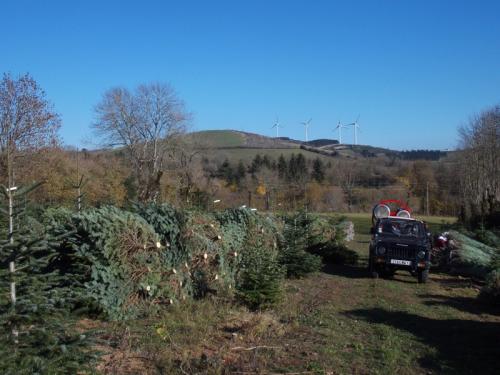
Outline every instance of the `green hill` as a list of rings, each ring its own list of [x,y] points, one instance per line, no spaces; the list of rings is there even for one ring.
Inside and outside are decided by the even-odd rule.
[[[219,160],[227,159],[249,161],[259,154],[277,158],[281,154],[287,156],[293,153],[301,153],[308,158],[314,158],[319,157],[323,159],[339,158],[362,159],[366,158],[393,157],[409,160],[425,159],[430,160],[437,160],[442,157],[446,156],[446,152],[430,150],[399,151],[367,145],[338,144],[338,140],[328,139],[313,140],[305,142],[284,137],[275,138],[253,133],[231,130],[206,130],[190,133],[186,137],[191,140],[195,140],[199,147],[210,153],[210,157]]]

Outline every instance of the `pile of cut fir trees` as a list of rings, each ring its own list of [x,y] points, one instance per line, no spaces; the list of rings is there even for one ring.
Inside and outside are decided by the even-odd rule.
[[[253,309],[265,308],[280,300],[283,278],[300,277],[320,269],[323,258],[329,259],[337,253],[345,254],[346,249],[342,242],[343,237],[340,220],[329,222],[301,212],[283,218],[256,213],[246,209],[233,209],[212,213],[194,210],[180,211],[167,204],[136,205],[127,210],[111,206],[89,209],[76,213],[64,208],[51,208],[43,210],[26,210],[27,188],[16,193],[12,211],[2,208],[3,216],[0,226],[0,286],[2,291],[0,302],[0,372],[5,374],[62,373],[91,370],[98,354],[90,349],[95,346],[92,332],[83,332],[76,324],[83,316],[109,320],[123,320],[154,316],[170,306],[209,295],[232,299]],[[6,199],[10,192],[3,188]]]

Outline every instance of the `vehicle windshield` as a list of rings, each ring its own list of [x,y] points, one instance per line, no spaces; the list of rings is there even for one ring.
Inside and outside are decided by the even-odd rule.
[[[377,233],[382,234],[387,234],[399,236],[414,237],[421,237],[425,234],[421,223],[417,221],[406,220],[398,219],[382,219],[379,223],[377,230]]]

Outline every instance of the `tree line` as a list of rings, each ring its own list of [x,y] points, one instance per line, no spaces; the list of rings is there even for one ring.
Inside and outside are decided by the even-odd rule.
[[[498,211],[499,192],[498,155],[499,111],[498,106],[481,113],[460,130],[461,144],[456,153],[424,150],[403,151],[401,159],[388,156],[346,158],[337,156],[306,157],[307,151],[301,150],[285,155],[256,154],[251,160],[217,159],[216,153],[199,137],[187,133],[192,117],[183,101],[172,86],[162,83],[142,84],[131,90],[123,87],[112,88],[103,93],[95,108],[95,122],[91,125],[102,147],[98,150],[79,150],[63,145],[58,134],[62,119],[35,79],[28,74],[17,77],[5,73],[0,85],[0,181],[8,189],[34,181],[47,182],[37,191],[32,193],[32,200],[41,205],[76,205],[77,200],[87,206],[107,204],[122,206],[134,201],[149,202],[167,201],[179,205],[201,205],[206,208],[219,197],[226,206],[244,202],[249,192],[256,195],[255,203],[265,207],[259,197],[272,196],[275,204],[290,209],[307,206],[320,211],[369,210],[375,200],[389,196],[407,200],[419,211],[437,214],[459,215],[464,222],[494,222]]]

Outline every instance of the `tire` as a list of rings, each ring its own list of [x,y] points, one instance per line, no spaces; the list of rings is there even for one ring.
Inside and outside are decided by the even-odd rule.
[[[429,270],[427,268],[426,270],[418,271],[418,283],[426,283],[428,279],[429,274]]]
[[[387,279],[393,279],[395,274],[395,271],[391,270],[387,270],[382,273],[382,277],[386,278]]]
[[[374,279],[378,279],[380,275],[378,270],[377,269],[373,264],[371,258],[369,261],[369,270],[370,276]]]

